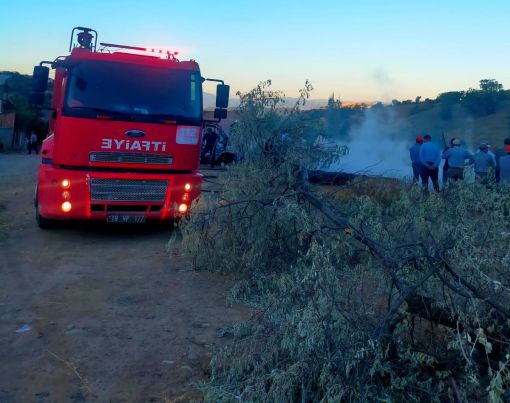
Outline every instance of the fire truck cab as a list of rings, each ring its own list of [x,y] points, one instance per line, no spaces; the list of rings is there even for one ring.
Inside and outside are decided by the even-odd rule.
[[[59,57],[53,61],[44,61],[34,68],[31,102],[40,106],[44,104],[50,67],[55,70],[51,108],[48,137],[44,140],[41,150],[42,161],[39,167],[35,201],[36,217],[39,227],[46,228],[56,220],[101,220],[111,222],[139,223],[148,220],[173,220],[189,213],[190,204],[200,195],[202,180],[199,167],[203,121],[202,84],[205,80],[217,81],[215,120],[225,119],[230,88],[221,80],[204,79],[195,60],[179,61],[175,52],[104,43],[97,44],[97,32],[89,28],[77,27],[72,30],[69,56]]]

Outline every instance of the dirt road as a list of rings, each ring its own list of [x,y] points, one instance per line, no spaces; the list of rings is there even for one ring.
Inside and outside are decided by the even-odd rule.
[[[217,274],[191,272],[189,261],[177,248],[170,254],[165,249],[172,232],[166,228],[93,225],[73,225],[48,231],[39,230],[34,220],[33,197],[38,156],[0,154],[0,402],[111,402],[186,401],[201,396],[190,384],[206,378],[212,349],[223,341],[218,335],[219,329],[246,315],[246,311],[225,307],[225,295],[230,282]],[[25,324],[28,331],[17,333]]]

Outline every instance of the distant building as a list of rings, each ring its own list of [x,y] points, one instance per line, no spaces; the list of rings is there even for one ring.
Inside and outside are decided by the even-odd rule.
[[[10,150],[11,149],[18,148],[18,143],[16,145],[14,128],[15,124],[15,120],[16,112],[8,112],[6,113],[0,113],[0,151]]]
[[[12,110],[12,106],[7,99],[8,89],[5,83],[8,78],[11,77],[11,74],[0,74],[0,152],[3,151],[12,149],[16,147],[15,140],[15,133],[14,129],[15,125],[15,119],[16,113]]]

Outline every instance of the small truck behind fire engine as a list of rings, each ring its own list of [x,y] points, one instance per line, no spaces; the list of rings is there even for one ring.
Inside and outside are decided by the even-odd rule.
[[[31,102],[36,105],[43,106],[48,83],[49,67],[56,69],[50,110],[49,135],[44,141],[41,150],[42,161],[39,167],[35,201],[36,217],[39,227],[48,228],[55,220],[101,220],[111,222],[139,223],[148,220],[174,220],[189,213],[190,204],[201,193],[202,177],[198,170],[199,166],[203,122],[202,85],[205,80],[218,82],[214,118],[218,121],[226,117],[230,87],[219,80],[202,78],[198,64],[194,60],[179,61],[175,52],[106,43],[97,44],[97,32],[89,28],[77,27],[71,32],[70,54],[51,61],[44,61],[34,68]]]

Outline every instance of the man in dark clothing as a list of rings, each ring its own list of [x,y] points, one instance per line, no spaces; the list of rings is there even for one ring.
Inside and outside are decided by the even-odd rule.
[[[209,153],[209,160],[210,162],[214,161],[214,149],[219,137],[218,133],[213,130],[213,129],[209,127],[206,130],[203,137],[203,143],[204,143],[202,151],[202,157],[205,158]]]
[[[499,182],[500,184],[509,186],[510,184],[510,144],[506,145],[504,150],[505,154],[501,155],[499,161],[500,173]]]
[[[27,144],[28,150],[28,154],[31,154],[33,150],[36,153],[34,154],[38,154],[38,138],[36,134],[32,131],[30,136],[28,139],[28,146]]]
[[[418,183],[418,181],[423,175],[423,171],[424,167],[420,160],[420,148],[423,142],[423,137],[418,136],[414,145],[410,149],[410,158],[412,163],[413,177],[413,183]]]
[[[500,158],[507,155],[506,147],[510,145],[510,138],[505,138],[503,147],[498,149],[495,153],[496,161],[496,165],[495,172],[496,182],[500,183]]]
[[[447,157],[443,165],[442,180],[443,183],[446,183],[448,176],[449,162]],[[443,151],[443,156],[446,152],[446,151],[453,147],[453,142],[457,139],[455,138],[451,138],[450,143],[450,144],[448,147],[445,143],[445,147]]]
[[[427,134],[424,137],[424,142],[420,149],[420,160],[424,166],[423,172],[422,183],[425,189],[429,188],[428,187],[428,182],[429,178],[431,179],[433,186],[436,191],[439,191],[438,176],[438,167],[441,160],[441,152],[438,146],[431,141],[431,136]]]

